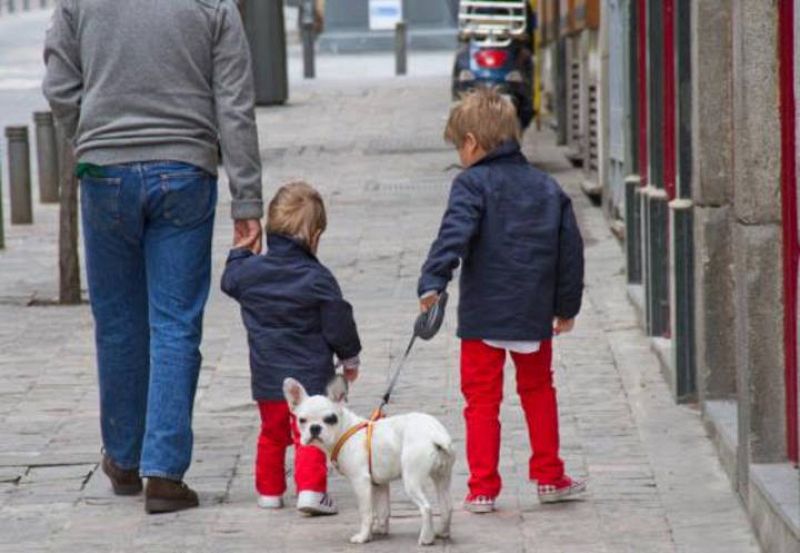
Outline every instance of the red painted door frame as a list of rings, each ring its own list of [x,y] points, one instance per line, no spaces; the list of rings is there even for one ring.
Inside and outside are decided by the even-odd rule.
[[[675,33],[674,0],[663,0],[662,6],[663,28],[663,82],[664,88],[663,103],[663,184],[669,199],[674,200],[676,193],[676,104],[675,43]]]
[[[796,112],[794,82],[794,0],[779,0],[779,29],[780,112],[781,126],[781,182],[782,204],[784,290],[785,388],[786,393],[787,455],[792,462],[798,463],[798,401],[797,382],[798,374],[797,295],[798,259],[800,252],[798,236],[796,153]]]
[[[645,187],[648,183],[648,115],[647,65],[647,0],[637,0],[638,4],[637,17],[637,28],[638,38],[637,42],[638,88],[639,134],[638,145],[639,173],[641,185]]]

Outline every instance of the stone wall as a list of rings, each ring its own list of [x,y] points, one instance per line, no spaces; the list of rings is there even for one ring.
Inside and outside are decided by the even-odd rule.
[[[733,321],[734,315],[734,299],[733,257],[731,238],[733,188],[732,177],[733,136],[731,4],[729,0],[711,0],[692,3],[692,74],[693,180],[692,184],[695,224],[695,273],[697,372],[698,397],[702,400],[732,398],[736,392]]]

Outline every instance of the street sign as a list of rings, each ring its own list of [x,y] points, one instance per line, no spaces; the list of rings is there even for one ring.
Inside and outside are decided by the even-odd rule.
[[[402,20],[402,0],[369,0],[369,26],[370,30],[394,30],[397,23]]]

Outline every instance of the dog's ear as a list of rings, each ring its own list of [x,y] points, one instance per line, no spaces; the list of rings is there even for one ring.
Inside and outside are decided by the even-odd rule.
[[[287,378],[284,380],[283,387],[284,395],[292,411],[298,407],[307,397],[307,393],[304,387],[296,380],[292,378]]]
[[[346,402],[348,393],[348,384],[345,378],[341,375],[336,375],[327,386],[327,396],[332,402],[337,403]]]

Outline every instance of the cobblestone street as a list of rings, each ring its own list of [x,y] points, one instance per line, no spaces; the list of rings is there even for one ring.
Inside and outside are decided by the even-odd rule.
[[[142,497],[113,497],[108,481],[97,469],[100,447],[91,316],[88,306],[69,308],[27,304],[56,297],[56,208],[37,206],[35,227],[11,227],[0,264],[0,552],[193,552],[414,551],[420,518],[399,485],[393,486],[392,535],[362,547],[347,543],[357,524],[356,502],[347,482],[336,474],[330,482],[341,515],[322,519],[302,519],[292,508],[270,513],[256,508],[252,466],[258,426],[257,411],[251,401],[245,335],[236,305],[217,289],[232,233],[227,192],[222,184],[214,251],[214,283],[205,321],[204,360],[195,412],[195,454],[187,482],[201,492],[201,508],[172,515],[145,516]],[[573,197],[586,243],[587,272],[584,308],[573,333],[556,341],[556,359],[564,457],[570,474],[589,478],[589,492],[584,501],[548,506],[538,504],[534,487],[527,482],[528,442],[510,371],[506,386],[501,469],[505,484],[496,515],[477,517],[456,509],[452,539],[433,548],[460,552],[659,553],[663,552],[730,553],[758,551],[747,519],[722,470],[696,410],[674,404],[626,296],[623,253],[601,215],[580,193],[580,173],[570,167],[550,133],[530,131],[524,146],[533,164],[553,173]],[[293,82],[291,105],[258,111],[268,195],[289,177],[303,177],[323,191],[329,210],[329,231],[323,236],[320,257],[335,273],[354,308],[364,344],[362,376],[350,393],[355,411],[368,414],[383,393],[390,365],[405,345],[417,310],[415,293],[418,270],[439,223],[458,157],[440,138],[449,102],[449,56],[411,57],[411,77]],[[467,489],[454,304],[439,337],[417,345],[396,389],[389,413],[422,410],[439,417],[455,437],[458,453],[453,495],[459,500]]]

